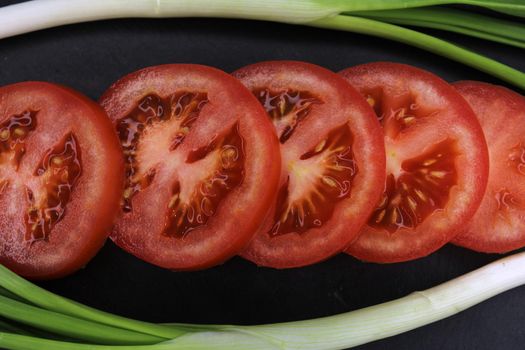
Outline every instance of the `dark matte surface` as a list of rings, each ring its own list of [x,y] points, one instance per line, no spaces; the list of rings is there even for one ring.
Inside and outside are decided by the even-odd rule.
[[[205,271],[190,273],[174,273],[146,264],[123,252],[109,241],[98,256],[83,270],[68,278],[40,284],[50,290],[103,310],[145,320],[159,322],[198,322],[251,324],[297,320],[335,314],[383,302],[438,284],[495,260],[499,256],[479,254],[448,245],[429,257],[411,262],[385,266],[361,263],[346,255],[337,256],[323,263],[305,268],[282,271],[259,268],[237,257],[224,265]],[[0,85],[27,80],[44,80],[68,85],[95,99],[115,80],[127,73],[146,66],[178,62],[206,64],[230,71],[254,62],[273,59],[291,59],[312,62],[337,71],[352,65],[379,60],[387,60],[407,63],[430,70],[448,80],[471,79],[502,83],[488,76],[445,59],[407,46],[371,37],[288,25],[232,20],[177,19],[173,20],[119,20],[68,26],[25,35],[0,41]],[[402,335],[363,346],[358,349],[523,349],[525,342],[525,291],[523,287],[506,293],[451,318]],[[433,32],[520,69],[525,71],[525,56],[522,51],[495,44]],[[19,1],[2,1],[3,5]]]

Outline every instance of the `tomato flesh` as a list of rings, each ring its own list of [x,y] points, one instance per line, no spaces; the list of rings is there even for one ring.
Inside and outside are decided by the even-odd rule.
[[[148,125],[155,123],[173,119],[178,121],[178,129],[174,134],[173,138],[170,143],[170,150],[176,149],[182,142],[189,131],[193,122],[196,120],[199,111],[207,101],[205,94],[194,94],[183,92],[168,97],[164,99],[154,94],[147,95],[140,100],[134,110],[127,116],[117,121],[117,130],[125,157],[126,163],[126,187],[123,197],[123,209],[127,212],[131,211],[131,198],[143,188],[147,187],[151,182],[154,176],[154,169],[147,169],[145,174],[136,174],[137,170],[137,162],[136,158],[138,142],[141,135]]]
[[[430,73],[407,65],[380,62],[356,66],[340,72],[362,95],[373,108],[383,127],[386,155],[386,180],[383,195],[358,239],[347,248],[348,253],[362,260],[385,263],[406,261],[428,255],[448,242],[461,231],[463,223],[470,219],[479,205],[485,189],[488,173],[488,159],[487,148],[481,128],[468,104],[450,85]]]
[[[351,132],[345,124],[329,132],[326,137],[309,151],[300,156],[299,161],[295,162],[290,168],[288,179],[279,192],[273,227],[269,230],[270,235],[278,235],[292,232],[303,233],[315,227],[320,227],[331,218],[336,203],[350,196],[352,185],[352,180],[358,170],[353,156]],[[309,191],[300,191],[307,187]]]
[[[232,190],[242,183],[244,175],[244,165],[245,155],[243,149],[243,142],[236,123],[227,134],[221,137],[212,139],[209,144],[193,151],[188,155],[187,163],[191,164],[205,158],[211,153],[216,153],[210,157],[215,159],[215,165],[209,176],[201,182],[193,192],[185,204],[181,198],[181,184],[177,181],[172,190],[172,196],[169,202],[166,228],[163,234],[184,236],[193,229],[206,224],[209,218],[213,216],[222,199]]]
[[[217,166],[212,170],[213,174],[201,182],[198,187],[193,190],[193,194],[183,202],[181,198],[181,185],[178,180],[172,187],[171,192],[172,196],[168,205],[164,234],[175,236],[184,236],[190,231],[207,223],[208,218],[212,216],[223,197],[242,182],[243,174],[244,156],[242,146],[242,139],[238,132],[238,125],[234,125],[227,135],[213,138],[207,145],[191,151],[186,160],[186,164],[192,164],[210,155],[216,160]],[[158,123],[168,123],[171,119],[175,124],[177,130],[172,130],[173,136],[169,145],[169,152],[176,150],[183,142],[197,118],[201,109],[208,101],[205,93],[178,92],[166,98],[153,94],[148,95],[141,99],[133,111],[125,117],[117,121],[117,129],[126,160],[127,169],[126,173],[127,181],[127,186],[123,194],[123,211],[128,212],[132,211],[131,202],[133,196],[150,185],[155,176],[155,168],[144,169],[138,174],[138,162],[136,158],[140,138],[149,126]],[[168,126],[173,129],[173,125]]]
[[[271,91],[268,89],[253,90],[253,93],[258,99],[265,109],[274,124],[280,143],[285,143],[290,137],[297,126],[309,113],[313,105],[322,102],[307,91],[293,91],[289,90],[281,91]]]
[[[2,164],[9,163],[16,169],[18,169],[19,163],[25,152],[24,140],[27,136],[29,132],[33,131],[36,127],[36,117],[35,119],[36,112],[32,111],[26,111],[19,115],[14,115],[5,121],[0,126],[0,159],[2,160]]]
[[[252,237],[276,195],[280,169],[279,143],[272,130],[272,125],[255,97],[239,82],[228,74],[209,67],[194,65],[175,64],[147,68],[130,74],[113,84],[99,101],[112,119],[120,137],[121,146],[126,156],[127,172],[126,188],[122,196],[122,214],[116,224],[111,238],[123,249],[148,262],[174,270],[193,270],[206,268],[224,262],[243,248]]]
[[[383,228],[392,233],[401,228],[414,229],[436,210],[442,210],[446,205],[451,188],[457,184],[457,174],[455,166],[456,154],[454,140],[444,140],[425,153],[415,158],[404,160],[396,174],[392,173],[387,174],[386,188],[382,198],[369,221],[369,225],[378,229]]]
[[[75,271],[85,265],[102,246],[109,234],[118,210],[124,175],[123,161],[117,137],[107,116],[99,106],[85,97],[69,89],[52,84],[37,82],[26,82],[0,88],[0,184],[0,262],[19,274],[32,279],[45,279],[62,277]]]
[[[278,196],[270,210],[270,215],[261,226],[253,239],[241,255],[259,265],[277,268],[286,268],[303,266],[320,261],[340,252],[354,239],[372,211],[381,194],[385,163],[384,148],[380,127],[370,107],[351,86],[334,73],[317,66],[301,62],[287,61],[270,61],[247,66],[233,73],[257,97],[267,113],[267,118],[273,122],[276,134],[279,139],[282,165]]]
[[[81,173],[81,169],[80,150],[77,142],[73,134],[69,133],[52,149],[48,151],[36,170],[34,175],[42,177],[46,185],[46,190],[38,201],[31,190],[27,188],[27,199],[29,203],[29,207],[26,219],[26,239],[30,241],[45,239],[51,232],[56,223],[61,220],[65,213],[66,206],[70,199],[73,190]]]
[[[463,228],[461,234],[454,238],[453,243],[476,251],[492,253],[502,253],[517,249],[525,246],[525,126],[525,97],[503,87],[475,81],[465,81],[452,84],[456,89],[470,104],[480,122],[488,142],[490,162],[489,178],[485,195],[478,210],[471,220]]]

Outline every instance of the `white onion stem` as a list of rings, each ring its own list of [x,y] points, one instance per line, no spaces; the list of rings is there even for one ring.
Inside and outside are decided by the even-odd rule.
[[[325,2],[312,0],[266,0],[262,1],[254,0],[34,0],[0,8],[0,39],[33,31],[69,24],[116,18],[142,17],[149,18],[174,17],[221,17],[255,19],[292,23],[304,23],[339,13],[344,9],[335,5],[330,1]]]
[[[399,299],[343,314],[310,320],[269,325],[238,327],[232,327],[227,329],[244,332],[265,340],[270,344],[278,344],[280,349],[323,350],[344,349],[392,336],[426,325],[453,315],[487,299],[525,283],[525,253],[520,253],[502,259],[435,287],[420,292],[416,292]]]

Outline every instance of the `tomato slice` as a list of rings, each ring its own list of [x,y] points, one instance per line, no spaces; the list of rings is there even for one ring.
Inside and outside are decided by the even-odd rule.
[[[257,101],[241,83],[226,73],[210,67],[186,64],[174,64],[151,67],[129,74],[113,84],[101,99],[100,103],[114,122],[126,160],[126,187],[122,195],[122,212],[111,237],[123,249],[152,264],[175,270],[193,270],[209,267],[225,261],[243,248],[248,242],[263,219],[276,194],[280,167],[278,142],[264,111]]]
[[[503,87],[480,82],[466,81],[453,84],[456,89],[469,103],[481,124],[488,142],[490,163],[489,178],[486,192],[479,208],[467,226],[463,228],[463,233],[453,239],[452,243],[478,251],[492,253],[502,253],[520,248],[525,246],[525,97]]]
[[[35,279],[57,278],[72,273],[86,264],[102,246],[111,231],[111,227],[118,212],[124,174],[124,164],[117,137],[105,112],[95,103],[78,93],[63,87],[43,82],[26,82],[0,88],[0,263],[21,275]]]
[[[381,194],[384,181],[385,154],[380,126],[366,102],[352,87],[336,74],[325,69],[311,64],[289,61],[260,62],[243,68],[234,73],[254,94],[267,111],[269,120],[273,121],[280,143],[282,166],[278,197],[270,210],[270,214],[248,247],[240,255],[259,265],[280,268],[298,267],[318,262],[342,251],[356,236],[370,214]]]
[[[385,263],[405,261],[425,256],[436,250],[456,236],[474,213],[479,205],[486,187],[488,172],[488,157],[487,148],[481,127],[468,103],[447,83],[430,73],[414,67],[400,64],[379,62],[361,65],[344,70],[339,73],[359,90],[374,109],[383,126],[387,161],[387,179],[384,193],[361,235],[348,249],[348,253],[362,260]]]

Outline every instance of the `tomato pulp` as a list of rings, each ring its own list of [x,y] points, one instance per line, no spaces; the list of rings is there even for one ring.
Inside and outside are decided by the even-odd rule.
[[[57,278],[71,273],[85,265],[102,246],[110,232],[117,212],[123,183],[124,165],[117,137],[107,116],[99,106],[85,97],[69,89],[52,84],[39,82],[26,82],[0,88],[0,262],[20,275],[35,279]]]
[[[488,142],[490,163],[489,178],[486,192],[479,209],[459,236],[454,239],[452,243],[478,251],[493,253],[501,253],[520,248],[525,246],[525,97],[503,87],[480,82],[466,81],[453,84],[456,89],[468,102],[478,117]]]
[[[409,260],[425,256],[436,250],[456,236],[478,208],[486,186],[488,174],[488,152],[481,127],[468,103],[447,83],[430,73],[414,67],[400,64],[379,62],[361,65],[344,70],[339,73],[359,90],[373,108],[383,127],[387,159],[385,191],[357,241],[350,246],[347,252],[360,259],[375,262],[396,262]]]
[[[273,122],[280,144],[282,167],[278,196],[273,204],[269,215],[247,248],[240,255],[259,265],[280,268],[298,267],[321,261],[343,250],[356,236],[373,209],[382,192],[384,180],[385,157],[381,129],[370,107],[357,91],[338,75],[325,69],[311,64],[291,61],[260,62],[243,68],[233,73],[257,97],[268,113],[267,118]]]
[[[234,255],[246,245],[264,217],[276,193],[280,166],[278,142],[264,111],[257,101],[241,83],[226,73],[210,67],[187,64],[174,64],[146,68],[127,75],[112,85],[99,101],[112,120],[118,133],[126,161],[126,183],[122,198],[122,214],[116,224],[112,238],[120,247],[144,260],[162,267],[177,270],[192,270],[210,267],[226,260]]]

